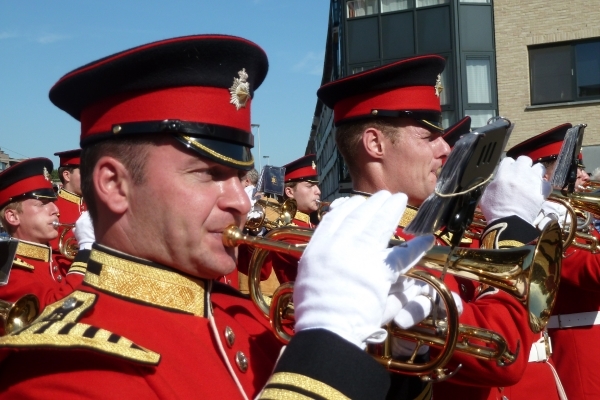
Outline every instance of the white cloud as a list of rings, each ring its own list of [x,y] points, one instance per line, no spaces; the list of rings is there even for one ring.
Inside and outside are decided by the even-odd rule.
[[[53,34],[43,34],[35,39],[38,43],[42,44],[46,44],[53,43],[58,41],[67,39],[69,37],[65,35]]]
[[[308,52],[301,61],[295,64],[292,68],[294,72],[304,73],[312,75],[321,75],[323,70],[324,56],[324,52],[317,53],[313,52]]]
[[[5,39],[16,37],[17,35],[16,33],[6,32],[0,32],[0,40]]]

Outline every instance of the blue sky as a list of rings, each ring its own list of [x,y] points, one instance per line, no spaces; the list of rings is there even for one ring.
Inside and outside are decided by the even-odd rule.
[[[290,1],[286,0],[173,0],[167,1],[131,0],[30,0],[22,1],[0,0],[0,148],[14,157],[49,157],[57,165],[58,160],[52,153],[79,147],[79,123],[48,101],[49,88],[64,74],[86,63],[119,51],[156,40],[192,34],[215,33],[236,35],[254,41],[266,51],[270,64],[266,80],[256,92],[252,107],[253,123],[260,124],[261,156],[269,156],[269,164],[280,166],[303,155],[305,150],[316,103],[316,91],[320,85],[327,29],[329,2],[325,0]],[[258,167],[258,143],[253,150]]]

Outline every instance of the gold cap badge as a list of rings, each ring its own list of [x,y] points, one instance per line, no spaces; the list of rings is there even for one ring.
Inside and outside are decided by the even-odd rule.
[[[441,82],[441,76],[439,73],[436,80],[435,89],[435,95],[439,98],[441,94],[444,89]]]
[[[44,167],[43,170],[43,175],[45,179],[45,180],[50,181],[51,176],[50,175],[46,167]]]
[[[231,104],[235,105],[237,110],[243,107],[245,107],[247,102],[250,97],[249,83],[247,81],[248,75],[245,71],[245,67],[242,70],[238,72],[239,78],[235,78],[232,86],[229,90],[231,95],[230,102]]]
[[[316,171],[316,165],[314,161],[312,161],[312,169],[315,169]]]

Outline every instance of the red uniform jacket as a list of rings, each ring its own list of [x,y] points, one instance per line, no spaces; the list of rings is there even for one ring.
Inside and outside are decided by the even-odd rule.
[[[82,197],[76,194],[61,188],[57,194],[57,199],[55,203],[59,210],[59,222],[66,224],[74,224],[79,218],[86,208]],[[51,241],[50,244],[52,248],[55,252],[58,252],[58,248],[60,234],[67,228],[64,227],[59,227],[58,232],[59,232],[59,236]],[[73,236],[73,232],[72,230],[65,235],[65,240]]]
[[[463,313],[459,319],[460,323],[490,330],[499,334],[507,341],[509,349],[514,353],[519,346],[521,350],[514,364],[504,367],[498,366],[492,361],[482,360],[456,352],[447,368],[451,371],[455,370],[460,363],[463,367],[449,380],[435,384],[433,389],[434,399],[486,399],[494,396],[497,387],[504,387],[516,384],[522,377],[528,364],[529,350],[535,335],[530,330],[528,312],[522,303],[504,292],[493,288],[484,289],[476,282],[446,274],[445,283],[451,291],[459,294],[463,302]],[[527,243],[536,238],[538,234],[537,230],[519,219],[510,218],[507,224],[513,228],[504,230],[502,240],[509,240]],[[403,217],[402,226],[406,226],[411,219],[409,208]],[[397,234],[404,237],[400,229]]]
[[[0,288],[0,299],[5,301],[14,302],[26,294],[33,294],[38,298],[40,305],[40,312],[46,305],[63,298],[73,291],[73,287],[79,282],[74,275],[67,275],[70,263],[63,263],[63,257],[53,254],[49,246],[25,241],[18,241],[17,250],[10,271],[8,283]]]
[[[270,331],[268,323],[240,293],[224,285],[187,276],[169,268],[94,244],[89,260],[85,280],[70,296],[52,305],[29,327],[15,334],[0,338],[0,399],[28,398],[147,399],[242,399],[236,380],[248,398],[254,398],[264,386],[264,398],[277,398],[302,395],[323,398],[336,398],[342,394],[353,399],[384,398],[391,380],[384,368],[355,346],[330,332],[318,329],[301,332],[293,338],[273,371],[281,346]]]
[[[569,399],[600,399],[600,380],[597,375],[600,368],[600,351],[597,344],[600,339],[600,325],[589,325],[585,326],[557,329],[549,329],[553,347],[553,360],[562,383]],[[600,312],[600,254],[593,254],[584,250],[569,247],[564,258],[557,301],[553,315],[560,315],[587,312]],[[594,229],[594,235],[599,235]]]

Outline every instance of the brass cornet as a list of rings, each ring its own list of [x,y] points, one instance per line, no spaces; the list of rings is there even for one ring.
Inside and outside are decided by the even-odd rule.
[[[64,227],[59,237],[59,250],[62,255],[68,259],[73,260],[77,254],[79,247],[76,238],[73,236],[65,239],[66,234],[72,230],[75,226],[75,224],[63,223],[57,221],[53,221],[53,226],[57,229],[60,227]]]
[[[439,271],[448,265],[447,272],[453,275],[481,282],[506,291],[522,302],[529,310],[531,330],[538,332],[547,324],[554,303],[560,275],[562,249],[560,226],[554,222],[545,229],[536,246],[525,246],[520,248],[501,250],[453,249],[446,247],[433,247],[417,265]],[[378,361],[393,371],[437,380],[447,377],[442,368],[449,360],[454,350],[489,360],[494,360],[500,365],[507,365],[515,361],[518,351],[511,353],[504,339],[494,332],[474,327],[457,324],[458,317],[452,296],[444,285],[437,282],[433,276],[423,271],[411,270],[407,275],[432,284],[449,310],[446,322],[427,320],[407,332],[395,327],[389,334],[418,343],[409,362],[392,361],[388,348],[379,352]],[[293,307],[291,303],[292,283],[284,284],[275,291],[270,307],[260,292],[260,269],[269,251],[278,251],[300,255],[306,244],[279,243],[273,240],[297,240],[304,238],[308,241],[312,235],[311,230],[294,227],[281,228],[271,232],[271,236],[263,239],[241,234],[234,226],[222,235],[225,246],[247,243],[258,248],[251,262],[249,272],[251,297],[261,312],[269,316],[276,335],[284,342],[290,339],[290,333],[284,329],[293,323]],[[425,364],[413,364],[419,348],[422,344],[444,349],[438,357]],[[489,345],[491,350],[476,344],[471,341],[482,341]],[[433,374],[433,378],[428,378],[428,374]]]
[[[39,313],[39,302],[36,296],[28,294],[22,297],[14,303],[2,300],[0,300],[0,336],[3,336],[19,330],[30,325],[32,321],[36,318]]]
[[[269,230],[284,226],[291,223],[297,211],[297,207],[296,200],[292,199],[286,199],[283,203],[279,203],[276,199],[270,198],[258,199],[252,209],[246,222],[245,227],[251,231],[257,232],[264,227]]]

